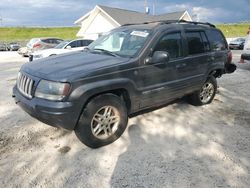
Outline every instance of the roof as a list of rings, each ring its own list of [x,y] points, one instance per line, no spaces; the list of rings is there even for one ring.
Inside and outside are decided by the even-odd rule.
[[[96,8],[100,9],[102,11],[112,18],[112,19],[120,25],[128,24],[133,23],[141,23],[151,21],[170,20],[180,20],[187,11],[174,12],[165,14],[157,15],[151,15],[135,11],[128,10],[117,8],[109,7],[101,5],[97,5]],[[80,23],[90,15],[93,10],[89,12],[82,17],[75,21],[75,24],[79,24]]]

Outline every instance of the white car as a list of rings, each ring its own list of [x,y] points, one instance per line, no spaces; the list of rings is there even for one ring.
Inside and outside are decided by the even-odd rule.
[[[54,48],[37,51],[32,54],[29,59],[31,61],[36,60],[38,59],[47,57],[59,54],[66,53],[73,51],[82,50],[91,43],[93,42],[93,40],[83,39],[75,39],[77,40],[68,41],[64,41],[59,44],[55,47]]]

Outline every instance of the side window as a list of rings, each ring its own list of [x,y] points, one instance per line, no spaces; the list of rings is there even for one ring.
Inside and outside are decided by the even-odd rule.
[[[42,39],[41,41],[45,43],[50,43],[50,40],[48,39]]]
[[[209,42],[207,38],[207,37],[204,32],[201,32],[201,36],[203,41],[204,49],[206,52],[210,51],[210,47]]]
[[[210,42],[211,47],[212,51],[218,51],[227,49],[227,44],[224,38],[220,32],[216,30],[210,30],[206,31],[206,33]]]
[[[169,53],[170,59],[174,59],[182,56],[182,41],[181,34],[179,33],[170,33],[172,34],[168,34],[164,36],[163,36],[157,44],[154,50],[155,51],[165,51]]]
[[[86,42],[83,40],[80,41],[80,46],[83,47],[81,46],[86,46]]]
[[[188,32],[186,33],[188,46],[189,51],[189,55],[192,55],[201,53],[205,52],[204,46],[202,40],[200,32]]]
[[[70,43],[66,46],[71,46],[71,48],[73,48],[77,47],[77,41],[74,41]]]
[[[62,40],[58,39],[54,39],[54,43],[58,44],[62,42]]]
[[[82,40],[77,40],[77,47],[82,47],[83,45],[82,44]]]

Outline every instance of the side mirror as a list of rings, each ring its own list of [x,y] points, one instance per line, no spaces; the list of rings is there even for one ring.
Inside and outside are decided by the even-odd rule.
[[[246,60],[250,60],[250,54],[245,54],[245,53],[241,55],[241,59]]]
[[[67,49],[71,49],[72,48],[69,44],[66,48]]]
[[[145,60],[145,64],[151,64],[160,63],[164,63],[162,62],[167,63],[169,60],[169,53],[164,51],[156,51],[154,52],[152,57],[147,57]]]

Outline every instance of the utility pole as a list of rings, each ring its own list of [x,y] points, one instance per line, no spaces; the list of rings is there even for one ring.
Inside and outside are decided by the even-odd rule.
[[[3,22],[2,24],[3,21],[3,19],[0,13],[0,26],[2,26]]]
[[[156,13],[156,0],[154,0],[153,5],[153,15],[157,14]]]

